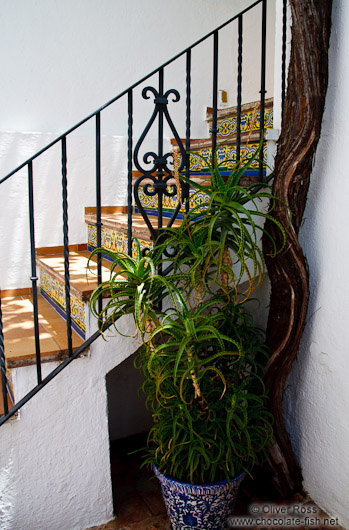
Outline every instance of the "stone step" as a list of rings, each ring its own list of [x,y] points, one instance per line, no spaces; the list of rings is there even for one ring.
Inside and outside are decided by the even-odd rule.
[[[2,299],[3,328],[4,332],[4,343],[6,362],[9,369],[16,367],[35,364],[35,343],[32,295],[21,295],[17,296],[6,297]],[[56,361],[60,361],[68,355],[66,325],[61,317],[45,299],[42,295],[38,295],[39,329],[41,362]],[[79,347],[83,342],[79,335],[73,331],[72,335],[73,349]]]

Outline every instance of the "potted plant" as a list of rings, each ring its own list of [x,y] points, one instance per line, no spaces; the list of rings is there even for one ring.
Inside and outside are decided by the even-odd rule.
[[[186,181],[209,198],[206,206],[193,208],[185,217],[180,228],[166,229],[152,249],[144,257],[137,242],[137,258],[97,249],[91,254],[108,253],[113,260],[110,279],[99,286],[92,295],[90,305],[101,329],[110,318],[117,328],[119,316],[133,314],[135,322],[135,332],[140,334],[143,344],[136,362],[144,377],[143,389],[153,414],[154,424],[149,434],[145,462],[153,465],[162,487],[172,528],[183,530],[187,528],[222,529],[231,513],[238,487],[246,472],[250,474],[254,464],[263,457],[272,434],[271,417],[265,406],[265,393],[262,379],[263,365],[267,358],[267,349],[263,343],[263,335],[255,326],[246,305],[264,273],[264,260],[259,245],[259,236],[264,230],[261,221],[270,218],[284,235],[284,230],[271,215],[276,200],[264,185],[245,187],[240,186],[241,177],[258,155],[259,149],[255,154],[232,168],[227,178],[222,177],[217,159],[215,167],[210,166],[211,176],[210,185],[204,188],[192,181]],[[165,264],[172,271],[165,277],[157,273],[158,267]],[[107,298],[102,312],[98,312],[97,300],[101,295]],[[274,246],[274,253],[282,251]],[[225,506],[219,498],[222,494]],[[269,200],[268,210],[264,205]]]

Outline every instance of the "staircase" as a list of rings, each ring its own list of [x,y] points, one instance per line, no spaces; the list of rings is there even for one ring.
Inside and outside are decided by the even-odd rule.
[[[0,312],[0,427],[1,446],[0,459],[0,481],[10,475],[22,500],[17,506],[21,528],[30,519],[29,527],[38,527],[34,521],[43,510],[59,510],[52,517],[58,522],[64,510],[65,524],[57,523],[53,528],[68,530],[80,527],[86,511],[95,511],[98,522],[109,520],[112,513],[110,474],[106,376],[138,348],[137,341],[118,335],[104,342],[88,307],[90,294],[100,282],[108,278],[111,263],[107,251],[135,252],[134,238],[138,239],[142,249],[151,248],[161,226],[179,226],[186,210],[197,205],[204,206],[208,199],[205,193],[196,193],[183,183],[179,191],[173,176],[173,150],[177,149],[181,173],[204,186],[210,184],[205,162],[212,163],[212,153],[217,145],[218,161],[231,160],[223,165],[223,175],[228,174],[232,165],[257,149],[263,135],[264,141],[262,153],[242,178],[242,184],[247,186],[267,178],[275,144],[273,125],[273,99],[266,99],[265,74],[266,0],[258,1],[127,89],[53,141],[0,180],[0,190],[6,181],[24,173],[29,212],[29,238],[30,276],[30,285],[16,289],[2,285]],[[103,141],[101,119],[104,110],[120,100],[127,106],[127,142],[122,153],[127,177],[125,199],[116,203],[108,180],[108,193],[103,192]],[[68,184],[73,173],[69,140],[73,134],[88,122],[94,125],[94,198],[81,202],[81,212],[74,212],[74,217],[85,231],[85,236],[68,230],[73,216],[68,208]],[[59,152],[63,219],[60,243],[47,237],[40,245],[36,245],[38,214],[34,209],[37,190],[35,176],[49,186],[50,174],[41,175],[37,159],[52,151]],[[212,73],[204,78],[212,88],[212,106],[206,110],[207,138],[192,139],[191,122],[202,118],[192,115],[191,101],[195,96],[191,81],[195,54],[191,52],[205,40],[212,43]],[[256,81],[256,101],[242,105],[243,68],[242,57],[243,20],[246,12],[257,8],[262,30],[260,77]],[[237,106],[218,109],[219,64],[218,39],[221,30],[231,24],[237,25]],[[167,66],[181,58],[185,61],[185,88],[180,96],[176,89],[165,90]],[[134,113],[140,102],[148,107],[150,119],[142,134],[135,134]],[[182,129],[178,132],[171,118],[171,110],[181,96],[183,102]],[[157,136],[152,151],[143,154],[145,141],[153,124]],[[47,496],[44,487],[29,504],[23,501],[31,496],[31,485],[35,484],[47,484]],[[91,251],[98,247],[106,249],[106,255],[96,257],[87,265]],[[131,334],[132,327],[126,318],[120,325],[125,335]],[[84,186],[84,176],[78,175],[80,187]],[[78,499],[84,499],[83,507],[78,506]],[[129,406],[121,400],[117,407]],[[10,497],[9,506],[16,504]],[[165,123],[169,133],[165,136]]]
[[[68,342],[66,330],[67,313],[66,308],[65,273],[64,248],[51,246],[36,249],[36,267],[39,279],[39,290],[38,303],[40,354],[42,363],[62,361],[68,357]],[[85,206],[86,243],[69,246],[70,307],[73,349],[81,347],[88,336],[87,321],[88,306],[90,294],[97,286],[97,257],[88,264],[91,251],[97,247],[97,220],[96,207]],[[30,289],[25,292],[2,293],[3,328],[7,370],[9,378],[9,403],[14,403],[15,397],[11,391],[11,369],[36,364],[35,335],[33,317],[33,304]],[[101,247],[112,252],[128,252],[128,219],[127,206],[101,206]],[[233,107],[217,111],[217,134],[218,156],[220,161],[231,160],[223,166],[223,175],[228,173],[237,160],[236,134],[237,130],[237,108]],[[258,147],[260,124],[259,101],[241,106],[241,158],[254,152]],[[204,186],[209,184],[210,175],[206,163],[212,164],[212,136],[205,139],[192,139],[190,143],[190,178]],[[155,232],[158,226],[158,196],[147,194],[147,185],[151,189],[152,180],[145,178],[139,191],[139,201]],[[134,206],[132,214],[132,236],[138,239],[142,249],[152,247],[154,238],[139,209]],[[178,195],[163,197],[163,209],[162,225],[166,226],[178,206]],[[257,158],[242,179],[242,184],[246,186],[259,181],[259,162]],[[203,193],[197,193],[190,187],[189,194],[189,208],[207,203],[208,197]],[[265,103],[264,128],[271,130],[273,123],[273,102],[270,98]],[[102,282],[109,278],[110,258],[106,254],[101,263]],[[185,212],[182,205],[173,223],[173,227],[179,226]],[[206,115],[207,124],[210,134],[212,127],[212,109],[208,107]],[[140,177],[139,171],[132,170],[132,184]],[[267,140],[263,148],[263,162],[267,162]],[[174,178],[167,181],[169,192],[175,184]],[[136,244],[133,238],[132,252],[135,257]],[[177,142],[175,138],[171,142],[174,148]],[[1,412],[3,415],[4,409],[3,403]]]

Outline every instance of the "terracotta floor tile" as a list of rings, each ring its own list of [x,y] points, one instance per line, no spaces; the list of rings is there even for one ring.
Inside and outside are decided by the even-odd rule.
[[[14,362],[27,361],[35,358],[35,342],[34,331],[33,308],[31,298],[27,296],[19,297],[6,298],[2,300],[2,308],[4,331],[4,337],[5,355],[8,362]],[[67,346],[66,323],[45,299],[39,295],[38,298],[39,322],[40,350],[42,358],[49,357],[61,356],[65,354],[67,350]],[[73,348],[77,347],[82,344],[82,340],[73,330],[72,335]]]
[[[124,530],[170,530],[170,525],[167,516],[161,516],[157,517],[152,517],[151,519],[132,524],[128,527]]]
[[[105,524],[99,526],[95,526],[88,529],[86,530],[121,530],[120,525],[118,524],[116,519],[113,519],[113,520]]]
[[[10,361],[29,359],[35,357],[35,343],[34,332],[29,336],[14,338],[7,340],[6,330],[4,334],[5,351],[6,359]],[[44,331],[42,327],[39,327],[40,337],[40,348],[41,356],[56,355],[59,353],[60,349],[57,344],[49,334]]]
[[[152,517],[152,514],[147,505],[144,501],[140,492],[135,490],[125,492],[125,496],[121,495],[116,499],[116,503],[118,507],[117,512],[117,520],[121,526],[125,526],[134,523],[139,522]]]

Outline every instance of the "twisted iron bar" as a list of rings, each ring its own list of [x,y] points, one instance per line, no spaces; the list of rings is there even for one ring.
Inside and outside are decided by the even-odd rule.
[[[99,249],[102,245],[102,237],[101,232],[102,228],[101,215],[101,126],[100,113],[96,113],[96,118],[96,184],[96,222],[97,242],[97,246]],[[102,282],[102,256],[97,254],[97,283],[99,286]],[[98,309],[100,313],[102,310],[102,297],[100,296],[98,300]]]
[[[286,91],[286,48],[287,42],[286,44],[287,36],[287,0],[283,0],[283,15],[282,46],[282,93],[281,91],[282,97],[282,117],[283,115],[284,107],[285,103]]]
[[[62,175],[63,217],[63,231],[64,253],[65,288],[66,314],[68,351],[68,355],[72,357],[72,340],[71,317],[70,294],[70,284],[69,261],[69,252],[68,229],[68,214],[67,191],[67,163],[66,140],[65,136],[62,140]]]
[[[133,93],[131,89],[128,94],[128,171],[127,200],[127,210],[128,218],[127,235],[128,247],[127,251],[129,256],[132,256],[132,160],[133,138]]]
[[[190,175],[190,155],[189,153],[190,149],[191,127],[191,50],[188,50],[186,57],[186,178],[189,179]],[[189,183],[182,183],[183,191],[183,198],[185,202],[186,213],[190,212],[189,211]]]
[[[29,209],[30,244],[31,254],[31,275],[30,279],[32,283],[32,298],[33,308],[34,330],[35,344],[36,366],[38,385],[42,380],[41,361],[40,342],[39,325],[38,302],[37,283],[39,278],[38,278],[36,270],[35,236],[34,217],[34,200],[33,177],[33,164],[31,161],[28,165],[28,187]]]
[[[237,88],[237,127],[236,132],[237,136],[236,143],[236,163],[240,162],[241,156],[241,115],[242,93],[242,61],[243,39],[243,18],[240,14],[238,21],[238,65]]]
[[[0,294],[0,364],[1,376],[2,396],[3,400],[4,412],[6,415],[8,412],[7,388],[7,386],[6,363],[4,349],[3,327],[2,322],[1,296],[1,291]]]

